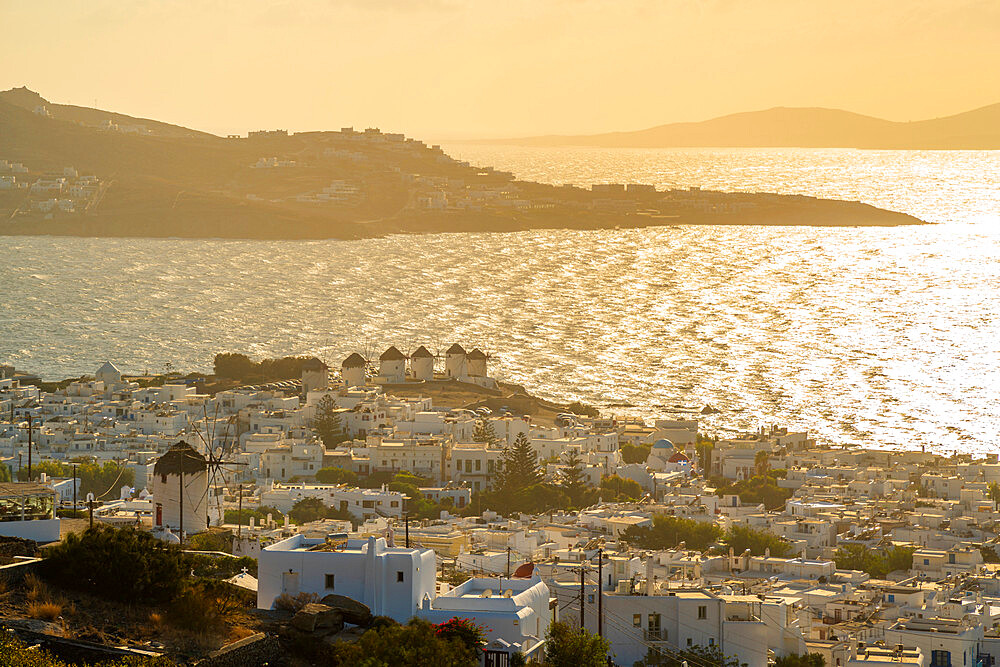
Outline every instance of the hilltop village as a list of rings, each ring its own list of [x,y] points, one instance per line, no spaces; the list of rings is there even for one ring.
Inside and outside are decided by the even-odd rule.
[[[11,366],[0,366],[0,458],[16,481],[0,483],[0,535],[53,544],[66,536],[64,509],[92,511],[95,523],[139,527],[161,540],[191,548],[207,535],[224,535],[231,554],[256,560],[256,577],[245,571],[230,582],[250,592],[262,614],[292,599],[310,600],[295,613],[295,626],[318,633],[335,607],[337,631],[372,616],[445,622],[456,617],[485,625],[484,666],[541,660],[550,628],[555,622],[575,623],[608,639],[612,664],[633,666],[713,650],[754,667],[812,654],[830,667],[988,665],[1000,654],[1000,585],[997,537],[1000,466],[995,455],[984,460],[914,451],[880,451],[818,445],[807,433],[771,425],[725,437],[703,432],[696,415],[646,420],[601,414],[585,405],[555,406],[513,390],[490,377],[491,355],[456,344],[440,354],[390,347],[373,360],[353,353],[333,369],[317,358],[299,359],[296,377],[205,392],[178,373],[151,379],[126,377],[109,361],[91,375],[45,391]],[[86,493],[76,467],[115,472]],[[215,373],[238,377],[243,355],[219,355]]]

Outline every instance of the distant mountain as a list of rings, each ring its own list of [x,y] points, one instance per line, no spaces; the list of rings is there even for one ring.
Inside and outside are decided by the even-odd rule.
[[[1000,103],[956,115],[915,122],[895,122],[836,109],[779,107],[761,111],[738,113],[699,122],[667,124],[643,130],[572,136],[554,135],[490,141],[485,143],[536,146],[649,147],[788,147],[894,149],[1000,149]]]

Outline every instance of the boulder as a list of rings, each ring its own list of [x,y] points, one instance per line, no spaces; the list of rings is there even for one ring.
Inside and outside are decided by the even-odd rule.
[[[318,603],[308,603],[302,609],[298,611],[292,619],[290,625],[298,630],[305,632],[339,632],[343,627],[343,620],[340,612],[327,605]]]
[[[360,626],[367,626],[373,618],[370,609],[364,604],[342,595],[330,594],[321,599],[321,603],[339,612],[344,622]]]

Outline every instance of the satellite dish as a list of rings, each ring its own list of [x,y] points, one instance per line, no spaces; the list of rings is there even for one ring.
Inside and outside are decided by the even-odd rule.
[[[87,495],[87,499],[86,497],[87,502],[93,502],[95,499],[94,493],[90,492]]]
[[[492,590],[488,588],[482,591],[481,597],[486,598],[488,598],[492,596]]]

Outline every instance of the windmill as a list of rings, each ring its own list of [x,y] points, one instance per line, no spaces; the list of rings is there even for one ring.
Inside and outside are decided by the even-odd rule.
[[[224,521],[224,511],[222,505],[222,495],[216,491],[220,488],[218,482],[220,477],[225,484],[222,488],[229,488],[224,466],[246,466],[246,462],[230,461],[224,460],[226,456],[233,452],[235,440],[230,439],[238,434],[232,433],[237,421],[237,415],[231,415],[225,421],[225,430],[221,435],[221,444],[217,444],[219,440],[219,406],[217,403],[210,423],[207,406],[203,406],[205,427],[208,432],[204,432],[195,425],[194,431],[203,445],[207,453],[206,460],[208,476],[208,484],[206,493],[216,490],[215,497],[219,523]],[[242,502],[242,483],[240,483],[240,499]]]

